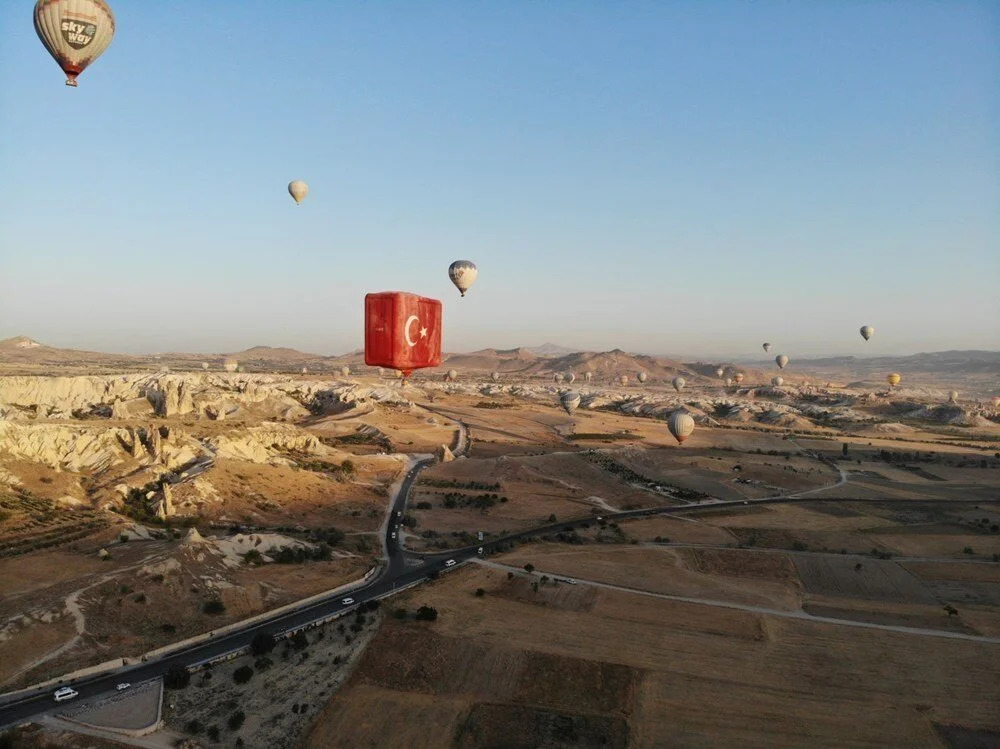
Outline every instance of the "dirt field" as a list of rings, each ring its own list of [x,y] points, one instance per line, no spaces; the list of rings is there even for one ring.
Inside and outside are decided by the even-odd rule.
[[[405,595],[407,609],[430,604],[440,612],[434,624],[389,622],[348,684],[323,710],[306,745],[318,748],[336,737],[341,747],[374,746],[372,732],[377,725],[409,747],[436,747],[502,735],[519,736],[522,725],[565,726],[595,732],[612,746],[622,732],[596,718],[600,709],[630,705],[627,711],[602,714],[627,722],[628,746],[878,746],[941,747],[934,723],[996,731],[995,708],[1000,692],[991,676],[1000,666],[1000,649],[994,646],[787,620],[655,599],[602,589],[595,590],[593,604],[588,610],[528,602],[502,592],[510,582],[500,570],[463,569]],[[531,701],[491,696],[509,691],[526,664],[536,660],[547,666],[534,668]],[[612,680],[602,702],[574,685],[584,678]],[[516,705],[546,712],[544,719],[508,708],[483,713],[482,703]],[[557,721],[552,712],[587,716],[587,721]],[[539,596],[571,586],[549,586],[540,587]],[[481,599],[472,595],[477,586],[487,591]],[[577,707],[558,708],[570,699]],[[624,683],[634,691],[626,698]]]

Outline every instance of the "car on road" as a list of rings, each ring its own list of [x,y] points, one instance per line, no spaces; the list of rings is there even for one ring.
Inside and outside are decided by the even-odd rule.
[[[570,578],[563,578],[563,582],[573,585],[577,584],[577,580]]]
[[[123,691],[128,689],[132,686],[131,685],[130,683],[120,683],[116,685],[116,690],[119,691]]]
[[[483,554],[484,552],[484,548],[482,547],[478,547],[477,552],[479,554]]]
[[[345,605],[349,605],[354,603],[354,599],[349,597],[342,599],[342,604]]]
[[[397,517],[401,517],[402,514],[400,510],[397,510],[396,515]]]
[[[391,538],[394,539],[396,538],[396,532],[394,532],[391,534]]]
[[[454,566],[457,562],[453,559],[450,559],[445,562],[445,566],[448,567]]]
[[[53,695],[55,702],[61,702],[73,699],[78,696],[79,693],[70,687],[63,687],[56,690]]]

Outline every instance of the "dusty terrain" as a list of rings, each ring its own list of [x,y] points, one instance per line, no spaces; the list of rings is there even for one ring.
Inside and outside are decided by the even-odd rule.
[[[930,381],[892,393],[862,379],[825,385],[809,374],[790,374],[781,388],[770,387],[767,369],[745,368],[744,388],[724,387],[713,365],[610,353],[546,358],[520,351],[471,354],[455,383],[421,372],[409,384],[358,366],[357,357],[303,359],[287,349],[242,351],[247,372],[221,372],[179,355],[157,368],[135,361],[109,375],[66,363],[42,376],[28,355],[2,365],[20,374],[0,378],[0,675],[7,688],[113,658],[129,657],[357,579],[379,560],[378,528],[408,455],[436,454],[411,492],[402,539],[415,552],[461,547],[557,521],[581,519],[576,529],[526,541],[383,602],[381,625],[368,621],[350,644],[334,623],[324,637],[264,668],[238,688],[229,663],[171,699],[170,726],[203,745],[267,746],[299,735],[306,746],[455,746],[872,745],[947,746],[964,732],[1000,732],[995,713],[1000,627],[1000,412],[981,394],[948,405]],[[582,404],[571,416],[560,408],[553,372],[575,371]],[[692,414],[698,429],[681,447],[665,428],[665,418],[680,407]],[[671,514],[608,521],[612,511],[665,507]],[[468,427],[469,451],[455,460],[459,421]],[[440,612],[434,623],[413,619],[424,603]],[[666,385],[676,372],[690,382],[681,394]],[[225,725],[238,708],[247,715],[241,729]],[[651,374],[639,387],[633,369]],[[218,726],[221,745],[206,733]]]

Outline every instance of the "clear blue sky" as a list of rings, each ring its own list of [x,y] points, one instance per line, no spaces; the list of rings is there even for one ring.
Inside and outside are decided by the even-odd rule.
[[[72,90],[34,35],[31,0],[0,3],[0,338],[23,333],[53,345],[116,351],[231,351],[259,343],[333,354],[362,346],[362,297],[367,290],[406,289],[445,300],[445,350],[553,343],[699,356],[754,354],[764,339],[790,355],[905,353],[950,348],[1000,348],[1000,4],[993,2],[598,2],[589,0],[409,2],[110,0],[118,21],[115,41]],[[478,284],[460,301],[445,272],[456,258],[469,258],[481,267]],[[298,208],[285,191],[294,178],[307,180],[313,192]],[[856,330],[866,322],[879,331],[866,347]]]

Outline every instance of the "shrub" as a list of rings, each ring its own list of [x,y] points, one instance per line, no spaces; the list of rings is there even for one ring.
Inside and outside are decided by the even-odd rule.
[[[273,661],[269,658],[265,656],[256,659],[254,663],[254,668],[258,671],[263,671],[268,669],[273,666]]]
[[[163,623],[160,628],[163,632],[168,634],[172,634],[176,632],[176,626],[170,623]]]
[[[438,612],[435,608],[424,605],[419,608],[416,613],[415,618],[420,621],[435,621],[438,616]]]
[[[245,721],[245,713],[241,710],[237,710],[228,717],[227,724],[231,731],[236,731],[242,726]]]
[[[530,563],[525,563],[524,568],[529,574],[533,573],[535,569],[534,565]]]
[[[243,554],[243,563],[248,566],[260,566],[264,562],[262,554],[256,549],[252,549]]]
[[[226,609],[221,600],[217,599],[212,599],[204,602],[202,609],[205,614],[216,615],[224,613]]]
[[[210,740],[217,743],[220,739],[220,729],[215,725],[208,727],[207,732],[206,732]]]
[[[475,593],[476,597],[481,597],[485,596],[485,589],[481,587],[476,589]]]
[[[196,735],[201,733],[204,729],[203,725],[198,719],[194,719],[185,724],[185,732],[191,734]]]
[[[290,641],[293,648],[297,651],[304,650],[309,644],[308,638],[304,632],[300,631],[293,635]]]
[[[397,608],[393,611],[393,615],[396,619],[401,620],[405,619],[407,615],[407,612],[405,608]]]
[[[253,669],[249,666],[240,666],[233,674],[233,681],[238,684],[243,684],[249,681],[252,677],[254,673]]]
[[[965,554],[970,555],[974,554],[974,550],[971,547],[968,546],[964,547],[963,552]]]

